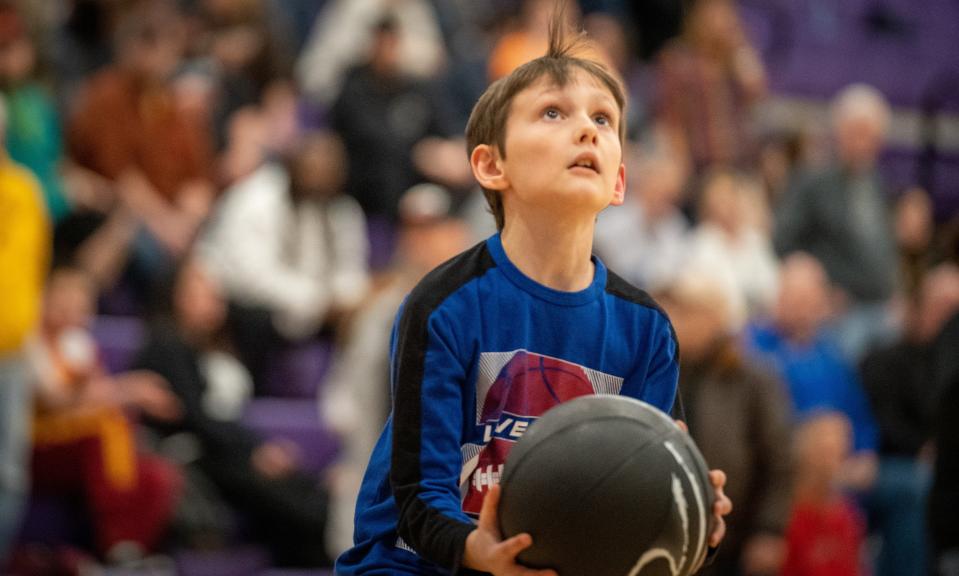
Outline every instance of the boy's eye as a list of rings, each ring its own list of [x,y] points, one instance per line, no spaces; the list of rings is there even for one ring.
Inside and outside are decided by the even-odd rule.
[[[544,111],[543,116],[550,119],[556,119],[560,117],[560,112],[555,108],[548,108]]]
[[[594,121],[598,124],[604,126],[611,124],[611,121],[608,115],[604,113],[600,113],[594,117]]]

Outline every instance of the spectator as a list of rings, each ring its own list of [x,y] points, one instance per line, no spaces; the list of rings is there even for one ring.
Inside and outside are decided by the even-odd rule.
[[[917,298],[925,273],[931,266],[933,254],[935,226],[932,201],[928,193],[920,187],[913,187],[900,196],[895,204],[894,223],[896,240],[900,265],[899,283],[904,297],[908,299]]]
[[[688,244],[689,260],[693,262],[721,262],[731,270],[738,289],[747,306],[750,316],[756,317],[768,313],[776,296],[778,264],[769,239],[762,228],[761,215],[764,210],[761,197],[750,193],[745,177],[719,167],[706,174],[699,203],[699,223],[694,230]]]
[[[114,221],[125,221],[124,232],[102,243],[96,257],[87,254],[85,266],[103,275],[99,280],[107,286],[122,268],[125,255],[131,251],[149,289],[172,274],[173,263],[185,252],[209,208],[213,191],[209,178],[211,158],[207,129],[181,113],[171,90],[170,76],[180,61],[183,45],[179,14],[164,0],[150,0],[136,4],[123,15],[117,25],[115,39],[119,63],[98,73],[90,79],[71,119],[69,135],[70,150],[77,163],[109,179],[115,193],[115,200],[104,213],[78,216],[91,222],[88,226],[105,236]],[[96,244],[83,242],[96,236],[81,234],[80,258]]]
[[[681,157],[690,162],[697,173],[714,164],[744,168],[754,153],[750,122],[750,113],[754,104],[766,93],[766,76],[763,64],[745,36],[734,3],[730,0],[696,0],[688,13],[681,36],[669,44],[659,55],[657,116],[667,139]]]
[[[19,522],[26,498],[28,487],[29,414],[31,405],[30,384],[24,354],[24,346],[38,319],[50,241],[49,225],[44,213],[41,185],[30,172],[10,159],[5,150],[6,112],[5,99],[0,95],[0,204],[3,208],[0,212],[0,299],[3,303],[3,312],[0,316],[0,566],[4,563],[11,544],[19,529]]]
[[[393,322],[399,306],[409,292],[426,273],[468,247],[469,235],[465,222],[451,215],[451,196],[444,188],[432,184],[419,184],[405,193],[400,202],[401,227],[393,268],[365,305],[357,312],[341,351],[336,357],[321,405],[322,417],[341,435],[343,452],[333,475],[329,548],[337,556],[352,545],[354,511],[356,499],[367,463],[390,410],[389,348]]]
[[[795,449],[797,456],[796,498],[787,532],[787,555],[781,576],[859,576],[863,573],[860,558],[865,538],[865,524],[857,509],[840,489],[842,472],[850,450],[852,435],[849,422],[843,415],[833,412],[812,413],[799,426],[796,435]]]
[[[418,166],[414,164],[414,146],[428,136],[449,137],[452,131],[445,104],[426,84],[405,74],[403,70],[399,21],[393,16],[377,22],[371,59],[364,65],[352,70],[347,77],[331,112],[333,127],[343,136],[350,165],[347,192],[356,198],[369,217],[386,218],[390,223],[396,220],[398,199],[405,190],[423,179],[423,162]],[[466,172],[466,164],[462,158],[462,147],[457,147],[452,157],[461,174]],[[424,158],[429,163],[443,164],[442,169],[447,163],[426,154]]]
[[[229,504],[248,515],[254,535],[269,546],[275,563],[282,566],[316,567],[331,564],[323,546],[327,511],[327,496],[318,479],[302,471],[299,466],[297,448],[287,441],[262,439],[239,420],[249,399],[252,386],[250,375],[223,344],[222,334],[226,315],[226,301],[217,284],[197,259],[188,259],[180,269],[173,293],[173,322],[160,323],[153,328],[147,345],[141,352],[136,365],[166,377],[183,406],[182,416],[172,421],[152,422],[162,436],[185,433],[198,449],[193,465],[212,482]]]
[[[48,214],[54,222],[63,217],[70,208],[60,174],[62,151],[60,121],[53,100],[34,78],[37,51],[16,9],[8,5],[0,5],[0,90],[6,98],[8,113],[6,136],[6,148],[11,158],[31,170],[41,182]]]
[[[959,514],[959,356],[955,353],[959,346],[959,313],[955,313],[941,330],[932,345],[932,380],[935,390],[934,399],[934,435],[937,454],[934,472],[934,479],[929,501],[930,528],[934,547],[935,571],[936,576],[956,576],[959,572],[959,529],[955,520]]]
[[[95,306],[95,287],[86,274],[77,269],[56,268],[50,276],[44,301],[42,331],[31,349],[31,364],[36,377],[36,411],[33,424],[33,487],[38,494],[81,495],[92,520],[97,551],[111,563],[123,563],[141,559],[160,544],[173,514],[181,482],[179,471],[169,462],[141,453],[136,447],[136,431],[124,410],[134,408],[155,419],[168,420],[178,416],[181,406],[162,380],[154,374],[133,371],[112,378],[99,363],[97,348],[89,329]]]
[[[215,216],[198,247],[202,258],[235,305],[238,346],[254,377],[259,377],[269,332],[273,332],[281,341],[298,341],[317,334],[324,325],[332,326],[361,302],[369,287],[367,260],[369,251],[364,214],[355,201],[342,193],[345,158],[341,141],[330,132],[306,135],[284,163],[266,163],[248,177],[227,190]],[[260,326],[264,317],[267,321],[264,332]]]
[[[814,412],[833,411],[841,413],[851,422],[853,437],[852,454],[843,466],[841,479],[848,488],[864,493],[872,486],[876,471],[877,430],[874,419],[857,373],[822,330],[828,315],[829,283],[822,266],[811,255],[793,254],[783,262],[777,300],[770,321],[761,320],[753,323],[746,330],[746,342],[748,349],[755,357],[771,366],[786,383],[795,418],[800,419]]]
[[[785,554],[784,533],[789,512],[792,475],[790,454],[782,448],[790,443],[789,404],[780,382],[745,359],[737,344],[737,338],[745,321],[745,304],[732,276],[719,262],[686,268],[666,294],[663,303],[674,325],[682,352],[680,386],[690,432],[710,466],[720,467],[736,480],[729,485],[729,498],[736,498],[737,505],[729,517],[726,538],[712,565],[700,572],[705,575],[732,575],[761,576],[779,573]]]
[[[622,208],[601,212],[596,228],[594,248],[604,262],[630,282],[650,292],[657,292],[666,288],[681,270],[687,255],[689,224],[679,208],[683,194],[685,175],[684,167],[675,157],[661,151],[641,152],[627,152],[637,161],[629,163],[636,168],[627,172],[629,193]]]
[[[928,274],[918,294],[912,322],[904,338],[900,341],[867,354],[861,366],[863,383],[877,418],[880,436],[879,453],[880,459],[876,485],[867,501],[871,524],[883,539],[877,565],[877,576],[919,576],[927,573],[926,501],[930,484],[930,429],[929,407],[935,392],[929,377],[930,346],[946,321],[959,310],[959,268],[945,263]]]
[[[389,17],[394,22],[396,60],[395,65],[400,76],[424,80],[434,77],[445,61],[445,51],[441,34],[431,2],[427,0],[330,0],[324,7],[318,16],[309,40],[302,52],[296,66],[297,77],[307,97],[326,108],[333,106],[346,82],[349,70],[361,64],[377,51],[377,23]]]
[[[209,71],[213,85],[213,111],[212,125],[218,150],[222,148],[225,142],[229,120],[238,109],[259,104],[272,85],[289,80],[292,76],[292,47],[265,0],[199,0],[188,15],[188,20],[194,25],[190,35],[188,53],[194,66],[205,68]]]
[[[897,268],[895,237],[882,183],[876,168],[876,161],[889,121],[890,109],[879,91],[864,85],[853,85],[843,90],[835,99],[832,111],[833,128],[837,145],[837,156],[830,167],[798,180],[778,207],[774,242],[780,256],[796,250],[806,251],[823,263],[831,282],[840,289],[844,306],[836,321],[837,338],[850,362],[857,362],[869,347],[894,337],[896,331],[889,312],[889,302],[895,291]]]
[[[545,54],[548,46],[548,32],[550,17],[556,5],[552,0],[524,0],[520,5],[520,11],[517,28],[505,34],[494,46],[489,58],[488,75],[491,82],[507,75],[521,65]],[[568,4],[572,8],[576,7],[572,4]]]

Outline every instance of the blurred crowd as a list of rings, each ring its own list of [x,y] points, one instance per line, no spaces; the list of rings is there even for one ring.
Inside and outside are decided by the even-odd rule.
[[[388,346],[393,315],[407,292],[430,269],[496,230],[470,172],[462,134],[472,105],[489,83],[544,52],[554,0],[0,0],[0,485],[0,561],[13,574],[92,574],[104,566],[173,574],[175,551],[225,549],[250,541],[263,547],[276,567],[325,567],[351,540],[353,506],[366,461],[389,411]],[[959,215],[936,213],[933,194],[917,186],[890,190],[878,168],[894,111],[878,89],[853,82],[832,98],[827,126],[766,126],[758,112],[770,97],[767,68],[746,33],[734,0],[646,2],[584,0],[570,5],[570,17],[595,40],[595,55],[620,76],[630,95],[624,156],[628,178],[627,202],[598,218],[594,250],[617,273],[655,296],[673,320],[682,352],[680,392],[690,430],[712,468],[725,469],[735,510],[710,575],[959,575],[959,289]],[[318,346],[331,351],[328,369],[297,395],[339,439],[336,460],[312,469],[302,445],[255,425],[248,414],[257,401],[291,397],[271,378],[283,353]],[[90,536],[85,542],[37,543],[26,534],[38,500],[72,501]],[[102,327],[119,318],[140,328],[143,337],[111,336],[129,353],[122,363],[108,363]]]

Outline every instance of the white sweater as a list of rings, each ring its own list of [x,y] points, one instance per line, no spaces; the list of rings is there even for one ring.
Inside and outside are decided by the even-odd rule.
[[[305,337],[318,330],[331,307],[354,305],[364,297],[369,287],[368,255],[369,249],[365,217],[360,207],[352,198],[342,195],[325,202],[307,201],[294,204],[289,195],[289,177],[281,165],[267,164],[226,191],[199,245],[200,255],[231,297],[242,304],[265,307],[272,312],[275,326],[284,336],[294,339]]]

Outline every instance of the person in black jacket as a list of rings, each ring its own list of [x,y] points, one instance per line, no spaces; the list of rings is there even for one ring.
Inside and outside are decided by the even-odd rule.
[[[250,376],[219,340],[226,313],[225,301],[217,286],[195,258],[185,263],[178,275],[173,294],[173,320],[155,325],[137,363],[138,367],[156,372],[167,380],[183,405],[183,416],[172,424],[152,423],[161,436],[185,433],[197,449],[196,468],[209,479],[227,502],[248,517],[253,534],[269,547],[275,564],[283,566],[325,566],[331,563],[324,548],[328,495],[317,478],[298,469],[296,449],[282,441],[265,441],[237,420],[252,389]]]
[[[938,576],[959,576],[959,524],[955,521],[959,513],[959,353],[959,313],[955,313],[939,334],[933,345],[932,355],[934,368],[935,402],[937,409],[934,428],[937,456],[929,505],[930,523]]]
[[[925,507],[930,485],[931,437],[930,402],[937,396],[930,370],[935,370],[935,339],[950,316],[959,310],[959,268],[947,263],[927,272],[918,292],[906,335],[895,344],[878,348],[867,354],[860,366],[861,378],[879,427],[879,468],[876,482],[866,502],[870,519],[870,529],[883,538],[877,564],[877,575],[918,576],[927,574],[928,540],[925,523]]]

